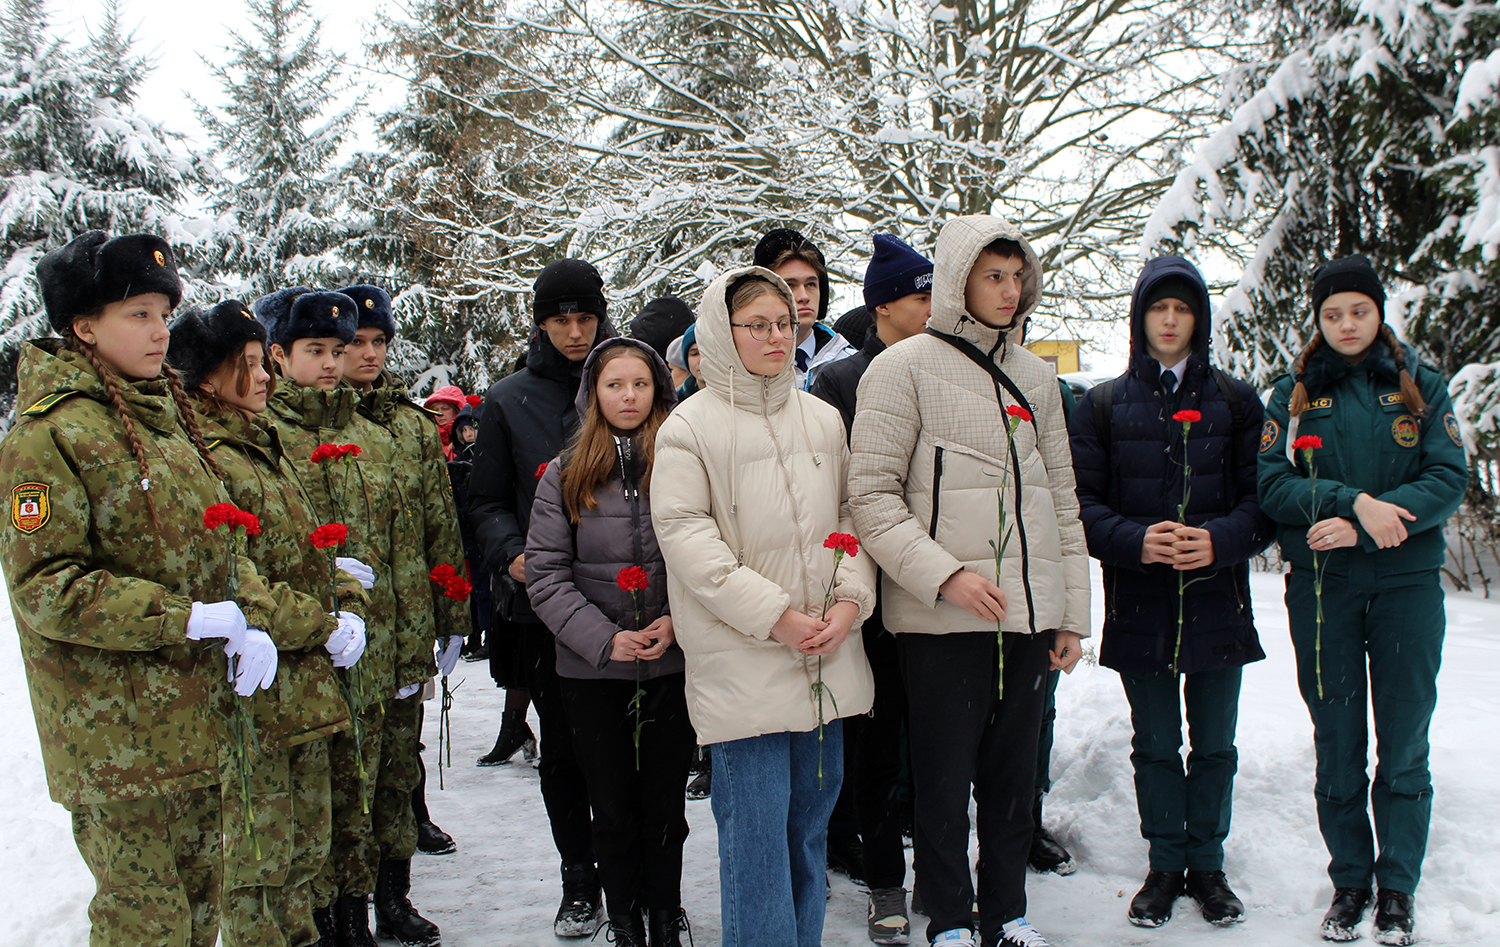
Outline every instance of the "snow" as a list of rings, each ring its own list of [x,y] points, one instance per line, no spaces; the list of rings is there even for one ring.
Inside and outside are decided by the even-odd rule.
[[[1467,120],[1474,112],[1490,107],[1492,97],[1500,83],[1500,49],[1485,58],[1475,60],[1465,71],[1455,100],[1453,112],[1457,121]]]
[[[1145,873],[1147,848],[1138,835],[1129,759],[1130,716],[1115,673],[1083,664],[1061,683],[1051,792],[1046,820],[1082,866],[1073,877],[1029,876],[1029,916],[1057,947],[1146,944],[1169,947],[1216,943],[1249,947],[1320,944],[1317,925],[1331,895],[1312,799],[1313,756],[1308,718],[1296,689],[1279,575],[1255,574],[1252,585],[1266,661],[1247,667],[1242,690],[1234,825],[1226,846],[1226,872],[1249,910],[1243,926],[1210,931],[1184,899],[1171,923],[1157,931],[1140,931],[1125,922],[1126,907]],[[539,794],[537,772],[523,763],[480,769],[472,761],[490,747],[504,701],[482,664],[462,664],[452,680],[461,682],[452,715],[457,745],[439,791],[434,717],[428,723],[429,804],[437,822],[457,838],[459,853],[443,857],[418,856],[413,868],[415,904],[442,928],[445,947],[503,944],[558,946],[549,928],[558,897],[557,864]],[[1424,881],[1417,895],[1418,931],[1425,946],[1474,945],[1500,942],[1500,689],[1500,604],[1450,593],[1446,650],[1431,738],[1435,799]],[[80,946],[87,942],[86,906],[93,884],[72,843],[67,812],[48,800],[13,622],[8,611],[0,609],[0,714],[13,723],[0,737],[0,845],[10,867],[0,893],[0,912],[10,920],[8,944]],[[687,803],[692,833],[686,845],[684,893],[696,944],[719,942],[715,827],[708,801]],[[835,874],[824,944],[865,945],[863,893]],[[913,944],[924,943],[925,918],[915,917]],[[1103,603],[1095,571],[1095,626]]]

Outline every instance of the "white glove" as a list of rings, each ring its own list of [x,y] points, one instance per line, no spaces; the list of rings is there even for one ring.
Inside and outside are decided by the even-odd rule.
[[[373,589],[375,576],[372,568],[361,561],[351,557],[336,557],[335,562],[336,567],[346,572],[359,581],[363,589],[368,590]]]
[[[396,693],[396,699],[405,699],[415,694],[422,688],[422,684],[418,683],[405,686],[399,689]]]
[[[247,632],[247,622],[237,603],[229,600],[211,603],[193,602],[186,630],[186,637],[190,640],[199,640],[215,638],[227,638],[237,648]]]
[[[442,650],[437,657],[437,662],[440,674],[446,676],[451,674],[459,661],[460,653],[464,640],[463,636],[453,635],[447,637]]]
[[[236,693],[243,697],[251,697],[257,688],[264,689],[269,687],[274,678],[279,662],[277,647],[265,630],[251,627],[246,632],[241,643],[237,646],[232,642],[225,646],[226,656],[239,656],[231,670],[229,679],[235,686]]]
[[[367,643],[365,623],[361,617],[351,612],[341,611],[336,614],[338,626],[324,645],[333,657],[333,666],[340,668],[346,668],[355,664],[362,655]]]

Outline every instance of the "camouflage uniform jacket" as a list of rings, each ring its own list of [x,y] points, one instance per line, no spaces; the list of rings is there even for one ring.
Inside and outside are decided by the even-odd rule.
[[[392,551],[396,534],[395,502],[393,496],[390,436],[380,426],[356,414],[357,392],[344,387],[330,391],[301,387],[283,377],[268,403],[267,417],[273,420],[284,454],[284,461],[300,478],[318,524],[340,522],[348,527],[348,541],[337,553],[358,558],[369,566],[375,574],[374,588],[368,591],[369,605],[366,620],[367,647],[359,665],[384,701],[403,685],[421,680],[398,681],[395,675],[395,627],[396,601],[391,569]],[[322,443],[353,443],[362,449],[353,461],[337,460],[315,465],[310,461],[314,449]]]
[[[260,532],[248,537],[246,552],[268,585],[277,607],[268,630],[280,651],[277,675],[270,689],[257,692],[251,707],[262,748],[293,746],[348,727],[348,710],[333,674],[331,657],[323,646],[338,623],[329,612],[330,550],[314,550],[307,538],[318,525],[311,502],[290,463],[283,459],[279,435],[266,418],[249,419],[239,414],[207,416],[199,412],[199,423],[213,456],[225,474],[227,488],[236,506],[259,517]],[[369,601],[354,578],[341,571],[337,573],[338,608],[365,615]]]
[[[430,679],[436,672],[432,646],[438,638],[453,635],[467,637],[472,630],[467,601],[454,602],[429,577],[433,568],[446,563],[462,574],[465,564],[456,511],[436,423],[431,414],[411,400],[404,386],[389,371],[383,372],[375,387],[361,396],[360,411],[390,432],[394,444],[400,542],[393,565],[398,603],[397,624],[398,662],[407,673]]]
[[[0,447],[0,473],[11,486],[11,526],[0,530],[0,555],[15,616],[51,798],[72,809],[217,785],[223,732],[213,709],[229,699],[221,641],[188,642],[185,631],[192,603],[224,601],[229,557],[210,553],[223,542],[206,531],[202,515],[210,505],[229,500],[217,478],[210,474],[184,431],[165,380],[146,380],[123,386],[148,460],[150,492],[160,523],[153,525],[139,471],[118,413],[90,361],[52,339],[24,344],[19,369],[19,404],[27,405]],[[275,607],[248,557],[237,560],[240,604],[249,624],[267,628]]]

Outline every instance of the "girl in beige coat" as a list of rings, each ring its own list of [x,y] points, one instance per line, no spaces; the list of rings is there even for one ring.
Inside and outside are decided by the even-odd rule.
[[[833,552],[823,546],[830,533],[853,533],[846,502],[847,449],[840,415],[824,402],[795,388],[791,356],[796,328],[795,306],[785,283],[765,268],[732,269],[707,287],[696,327],[705,390],[676,409],[658,433],[651,517],[667,567],[671,611],[686,661],[687,708],[701,743],[713,744],[713,807],[719,834],[724,945],[818,945],[823,927],[826,826],[842,780],[842,732],[837,718],[869,711],[874,685],[857,630],[874,605],[873,573],[866,556],[845,557],[835,573]]]

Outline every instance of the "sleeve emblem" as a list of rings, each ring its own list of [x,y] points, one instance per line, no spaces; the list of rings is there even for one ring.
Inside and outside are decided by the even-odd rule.
[[[1463,445],[1459,422],[1453,412],[1447,412],[1444,417],[1444,427],[1449,437],[1456,446],[1462,448]]]
[[[50,485],[34,482],[26,482],[14,487],[12,493],[12,522],[15,528],[24,533],[31,534],[42,528],[50,520]]]
[[[1271,419],[1266,419],[1264,423],[1260,439],[1259,448],[1259,453],[1266,453],[1273,447],[1280,433],[1280,428],[1276,421]]]

